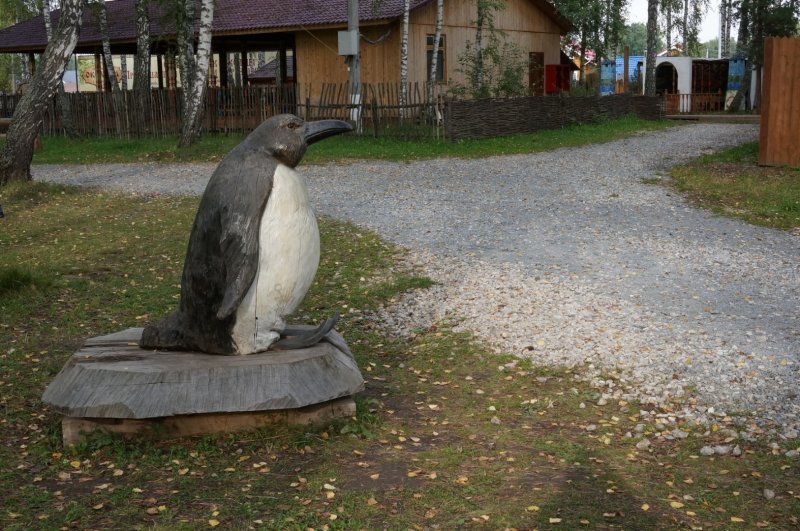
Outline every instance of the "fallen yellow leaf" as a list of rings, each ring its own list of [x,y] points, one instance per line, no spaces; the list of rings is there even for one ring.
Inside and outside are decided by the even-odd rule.
[[[642,505],[641,508],[644,511],[648,511],[650,507],[649,504],[646,503]]]
[[[373,497],[371,497],[371,498],[367,500],[367,504],[371,506],[378,504],[377,500]]]
[[[208,522],[209,526],[213,528],[214,527],[218,526],[220,523],[218,520],[214,519],[209,519]]]
[[[730,521],[736,523],[741,523],[745,520],[739,517],[732,516],[730,519]]]
[[[685,505],[684,504],[680,502],[674,501],[671,502],[670,503],[671,507],[676,509],[681,508]]]
[[[559,523],[563,520],[560,518],[549,518],[549,523],[553,524],[558,523]]]
[[[537,512],[541,509],[539,507],[535,505],[531,505],[526,508],[526,511],[531,512]]]

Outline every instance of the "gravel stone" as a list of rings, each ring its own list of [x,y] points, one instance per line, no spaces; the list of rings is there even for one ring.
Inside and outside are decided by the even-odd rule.
[[[663,178],[670,167],[706,153],[757,139],[757,125],[696,124],[647,133],[608,143],[528,155],[501,156],[474,160],[450,159],[402,162],[366,161],[344,165],[304,166],[314,203],[321,214],[353,222],[411,250],[407,261],[437,282],[432,289],[407,294],[375,316],[386,330],[401,335],[439,323],[450,323],[456,331],[467,331],[499,352],[510,352],[541,365],[565,366],[615,400],[639,400],[647,416],[669,403],[679,404],[669,416],[708,425],[720,419],[714,411],[744,411],[763,429],[785,433],[800,428],[800,402],[795,391],[800,369],[800,238],[797,234],[753,226],[691,206],[684,197],[663,186],[643,183],[643,179]],[[87,166],[33,166],[34,179],[101,187],[142,194],[201,194],[214,164],[131,164]]]
[[[700,450],[701,455],[708,456],[714,455],[716,450],[712,447],[708,446],[703,446]]]
[[[647,439],[643,439],[637,443],[636,445],[637,449],[644,451],[651,445],[651,442]]]

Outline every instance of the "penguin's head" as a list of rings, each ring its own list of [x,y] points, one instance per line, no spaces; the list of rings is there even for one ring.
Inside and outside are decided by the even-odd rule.
[[[330,136],[350,131],[354,128],[343,120],[325,120],[306,122],[297,116],[289,114],[282,114],[270,118],[251,133],[251,140],[281,162],[290,167],[295,167],[301,160],[308,145]]]

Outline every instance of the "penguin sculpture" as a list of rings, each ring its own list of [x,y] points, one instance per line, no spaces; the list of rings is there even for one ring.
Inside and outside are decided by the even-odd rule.
[[[353,130],[348,123],[338,120],[306,122],[295,115],[273,116],[257,128],[225,157],[213,173],[202,197],[190,236],[182,277],[180,305],[177,310],[144,330],[140,342],[142,349],[188,350],[227,355],[251,354],[272,349],[302,348],[315,344],[334,326],[338,315],[312,330],[285,327],[284,320],[299,304],[313,281],[319,263],[320,247],[318,228],[304,179],[295,169],[310,144],[327,137]]]

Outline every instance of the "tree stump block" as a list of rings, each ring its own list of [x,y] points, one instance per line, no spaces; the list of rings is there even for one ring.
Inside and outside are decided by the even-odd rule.
[[[150,351],[138,348],[142,328],[132,328],[121,332],[90,339],[72,356],[44,393],[42,400],[66,416],[62,423],[64,444],[71,445],[78,441],[81,433],[101,430],[133,436],[164,438],[243,430],[274,423],[303,424],[318,424],[355,414],[354,394],[363,389],[363,378],[345,341],[333,330],[323,342],[309,348],[290,351],[274,351],[244,356],[224,356],[193,352]]]

